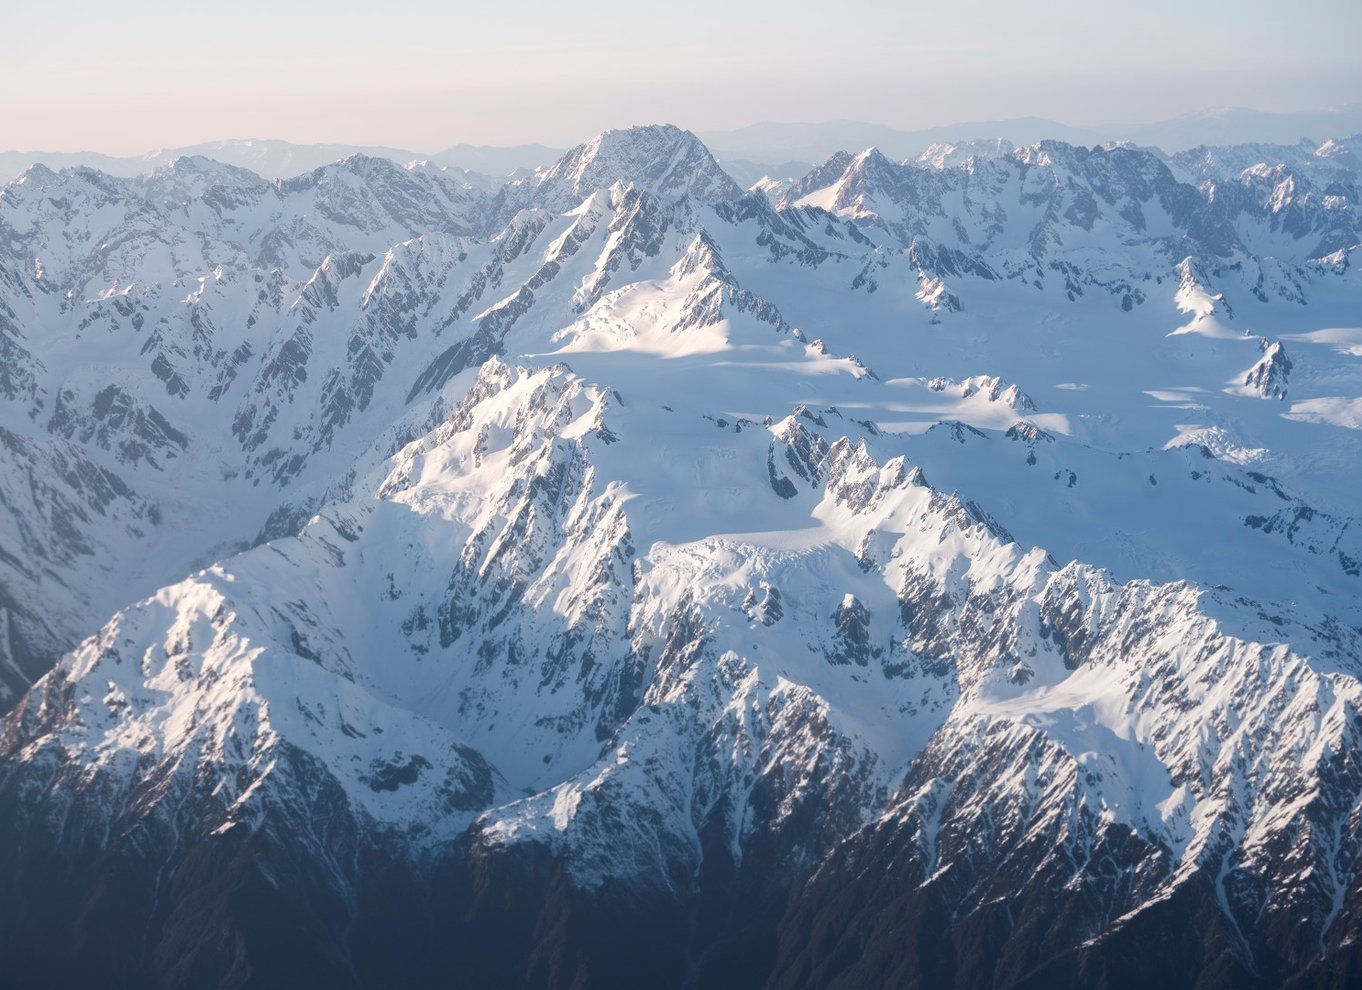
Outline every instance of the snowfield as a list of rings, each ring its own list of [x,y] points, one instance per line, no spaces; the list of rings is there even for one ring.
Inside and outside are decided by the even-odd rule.
[[[743,191],[690,133],[659,125],[604,133],[532,175],[491,188],[455,170],[355,156],[282,181],[194,157],[136,179],[35,165],[0,191],[0,675],[0,876],[8,889],[0,961],[22,975],[38,945],[86,977],[110,965],[131,984],[184,985],[242,966],[265,986],[305,964],[328,983],[370,985],[399,966],[415,986],[449,970],[433,939],[403,949],[391,932],[442,928],[482,985],[629,985],[600,959],[626,959],[640,985],[769,986],[1052,985],[1118,972],[1177,985],[1343,985],[1362,974],[1362,304],[1362,165],[1340,144],[1183,152],[979,142],[902,161],[852,148],[797,180]],[[538,939],[548,968],[479,933],[477,917]],[[151,919],[106,944],[75,919],[120,917]],[[300,943],[281,947],[258,928],[274,916],[305,919]],[[198,923],[234,934],[221,942],[190,937]]]

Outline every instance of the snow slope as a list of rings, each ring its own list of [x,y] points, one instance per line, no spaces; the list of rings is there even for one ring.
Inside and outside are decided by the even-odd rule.
[[[1000,982],[1090,953],[1140,920],[1185,929],[1170,907],[1201,896],[1227,935],[1191,958],[1264,982],[1357,961],[1362,545],[1354,494],[1362,485],[1357,192],[1329,186],[1294,159],[1190,184],[1154,152],[1042,144],[946,150],[901,164],[870,150],[839,154],[775,197],[740,190],[692,134],[662,126],[608,132],[492,192],[442,170],[358,156],[279,182],[193,157],[136,180],[35,167],[0,191],[0,659],[12,709],[0,733],[0,876],[31,899],[4,918],[52,950],[82,944],[62,918],[144,896],[155,906],[129,979],[172,984],[219,949],[184,946],[174,872],[204,860],[237,877],[224,845],[258,836],[261,862],[316,870],[292,889],[318,912],[312,947],[389,935],[369,899],[396,862],[422,884],[446,869],[515,869],[546,856],[558,878],[543,896],[605,903],[727,904],[767,926],[772,982],[875,982],[845,959],[906,952],[836,896],[875,889],[910,915],[931,897],[962,934],[1010,889],[1024,906],[990,935]],[[724,938],[700,923],[661,930],[660,980],[707,980]],[[560,927],[564,958],[620,949],[620,933]],[[345,948],[324,973],[364,983],[394,959]],[[293,957],[241,930],[239,944],[263,973]],[[96,850],[115,850],[128,878],[112,885]]]

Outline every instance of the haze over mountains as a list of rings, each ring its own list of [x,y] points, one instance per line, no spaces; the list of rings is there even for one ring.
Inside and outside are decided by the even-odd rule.
[[[185,155],[138,176],[31,164],[0,190],[0,786],[0,968],[14,985],[732,987],[1355,986],[1362,972],[1362,219],[1362,128],[1176,151],[987,133],[904,152],[838,146],[800,173],[747,189],[694,133],[662,125],[605,131],[527,173],[491,180],[436,163],[360,153],[268,179],[239,163]]]
[[[762,123],[727,131],[701,131],[698,135],[745,187],[763,176],[795,178],[840,150],[874,147],[896,159],[915,157],[934,144],[1003,139],[1020,146],[1045,139],[1092,145],[1121,141],[1175,153],[1201,145],[1262,144],[1295,144],[1306,138],[1321,141],[1362,132],[1362,104],[1312,112],[1274,113],[1241,108],[1215,108],[1150,124],[1073,126],[1037,117],[953,124],[912,131],[850,120],[818,123]],[[266,178],[293,176],[355,154],[386,158],[402,165],[415,160],[495,177],[551,165],[564,150],[537,144],[499,147],[458,144],[434,153],[375,146],[332,144],[299,144],[283,140],[237,139],[150,151],[140,156],[119,157],[89,152],[0,151],[0,179],[8,179],[37,161],[54,169],[82,165],[124,178],[145,174],[180,157],[200,156],[249,169]]]
[[[429,155],[395,148],[336,144],[298,144],[281,140],[239,139],[218,141],[177,148],[158,149],[139,156],[119,157],[87,152],[32,152],[0,151],[0,174],[10,177],[29,165],[40,162],[52,168],[87,166],[118,177],[146,175],[182,157],[202,157],[246,169],[266,178],[285,177],[300,174],[356,154],[390,160],[402,164],[418,160],[491,176],[502,176],[521,169],[532,169],[553,162],[562,151],[540,145],[494,147],[460,144]]]
[[[933,144],[1002,139],[1021,145],[1047,139],[1091,146],[1119,141],[1176,153],[1202,145],[1222,145],[1252,143],[1293,144],[1307,138],[1319,140],[1362,132],[1362,103],[1333,110],[1305,113],[1271,113],[1241,108],[1215,108],[1147,125],[1112,124],[1075,126],[1037,117],[962,123],[909,131],[854,121],[838,121],[815,124],[764,123],[726,132],[699,132],[721,160],[727,157],[753,158],[764,161],[799,160],[819,163],[840,150],[875,147],[894,159],[914,157]]]

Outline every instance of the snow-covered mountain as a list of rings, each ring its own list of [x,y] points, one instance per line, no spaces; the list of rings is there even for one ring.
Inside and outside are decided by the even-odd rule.
[[[1295,112],[1269,112],[1237,107],[1214,107],[1148,123],[1110,122],[1074,125],[1035,116],[983,121],[966,121],[912,130],[853,120],[810,122],[765,122],[729,130],[702,131],[700,135],[722,161],[731,158],[773,162],[788,159],[823,160],[840,150],[856,150],[875,145],[894,159],[916,157],[923,149],[935,144],[1006,140],[1024,145],[1043,140],[1057,140],[1084,146],[1121,142],[1160,148],[1169,153],[1180,153],[1204,145],[1226,146],[1256,143],[1293,144],[1309,137],[1319,143],[1328,138],[1357,133],[1362,127],[1362,104],[1353,104]]]
[[[1362,146],[1362,133],[1348,138],[1332,138],[1322,142],[1307,140],[1285,145],[1263,144],[1248,144],[1221,146],[1202,145],[1170,156],[1169,163],[1176,173],[1198,183],[1209,179],[1232,180],[1253,169],[1273,170],[1281,166],[1323,187],[1338,182],[1356,184],[1362,169],[1362,158],[1358,155]]]
[[[1357,102],[1310,111],[1290,112],[1271,112],[1239,107],[1217,107],[1183,114],[1167,120],[1133,127],[1109,128],[1118,131],[1117,137],[1177,152],[1203,145],[1224,145],[1267,142],[1287,144],[1309,137],[1322,142],[1326,137],[1358,133],[1362,128],[1362,103]]]
[[[1087,145],[1096,144],[1115,136],[1107,127],[1073,126],[1038,116],[1000,120],[962,122],[915,130],[905,130],[884,125],[852,120],[799,123],[766,122],[726,131],[706,131],[700,135],[722,161],[727,156],[765,160],[794,159],[824,160],[840,150],[856,150],[874,145],[895,158],[908,158],[935,143],[1004,139],[1025,143],[1048,139]]]
[[[896,162],[871,149],[842,151],[794,183],[745,193],[691,133],[658,125],[608,132],[492,190],[444,168],[356,155],[276,182],[203,158],[182,158],[140,179],[34,166],[0,192],[0,665],[9,711],[0,729],[0,966],[18,985],[676,986],[1345,985],[1362,975],[1362,521],[1362,284],[1356,172],[1326,178],[1310,157],[1221,148],[1174,160],[1137,148],[979,142]]]
[[[246,169],[268,179],[298,175],[355,155],[387,159],[401,165],[419,161],[480,176],[495,176],[498,185],[511,173],[545,167],[560,158],[561,150],[541,145],[484,146],[461,143],[433,153],[388,147],[333,144],[304,144],[272,139],[239,139],[208,142],[175,148],[161,148],[137,155],[119,157],[100,153],[0,151],[0,181],[8,181],[32,165],[40,163],[51,168],[78,167],[93,168],[115,177],[132,178],[151,173],[182,158],[209,158],[220,163]]]

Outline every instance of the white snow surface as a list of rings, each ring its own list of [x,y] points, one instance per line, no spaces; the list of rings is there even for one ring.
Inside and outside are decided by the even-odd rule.
[[[1268,836],[1294,834],[1302,861],[1334,864],[1313,874],[1276,875],[1274,898],[1305,885],[1355,883],[1356,802],[1337,813],[1337,834],[1297,828],[1329,753],[1358,752],[1362,664],[1362,329],[1357,206],[1307,196],[1283,173],[1242,175],[1231,207],[1136,148],[939,148],[906,165],[870,151],[840,155],[779,196],[741,192],[689,133],[658,127],[605,133],[541,172],[490,193],[446,172],[358,156],[273,184],[205,159],[181,159],[142,180],[33,168],[0,192],[0,658],[22,688],[37,654],[69,650],[8,719],[26,761],[55,758],[106,780],[112,808],[148,779],[220,781],[217,827],[256,817],[299,750],[338,782],[357,817],[426,847],[473,829],[484,843],[548,842],[583,883],[673,884],[698,869],[702,832],[718,821],[736,856],[813,801],[829,825],[806,859],[863,823],[938,807],[951,767],[991,758],[993,783],[972,814],[1014,813],[1031,829],[1082,812],[1126,824],[1167,848],[1177,865],[1168,884],[1221,859],[1252,870]],[[911,764],[928,753],[945,770],[929,792],[896,793]]]

